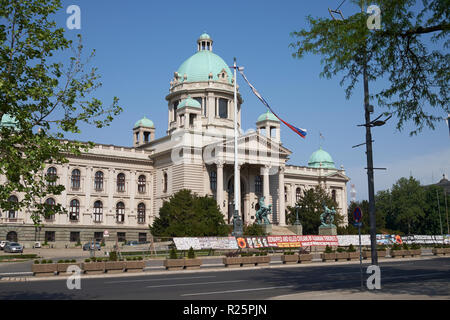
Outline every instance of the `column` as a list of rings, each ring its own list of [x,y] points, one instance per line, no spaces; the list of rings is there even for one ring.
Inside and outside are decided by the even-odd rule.
[[[129,210],[128,208],[129,215],[135,216],[136,218],[134,218],[132,222],[127,214],[125,216],[125,225],[130,226],[128,225],[133,225],[133,226],[137,225],[137,206],[135,204],[135,199],[137,186],[136,177],[136,170],[135,172],[134,170],[130,172],[130,182],[129,189],[130,199]],[[126,214],[127,210],[125,210]]]
[[[224,194],[223,185],[223,166],[224,166],[223,162],[219,162],[216,164],[217,170],[217,177],[216,196],[216,200],[219,206],[220,210],[224,216],[225,220],[227,217],[224,212],[225,207],[224,209],[223,205]]]
[[[270,133],[271,135],[270,125],[266,125],[265,129],[266,131],[266,136],[267,138],[271,138]]]
[[[269,172],[270,166],[267,165],[262,168],[263,174],[263,193],[265,204],[268,205],[270,200],[269,199],[270,195],[269,180]]]
[[[284,174],[285,168],[284,166],[280,166],[279,171],[279,220],[279,225],[281,226],[285,226],[286,224],[285,209],[285,204],[284,183]]]

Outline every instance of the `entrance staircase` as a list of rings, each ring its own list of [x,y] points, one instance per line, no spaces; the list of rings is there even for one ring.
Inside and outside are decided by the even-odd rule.
[[[286,227],[274,225],[272,225],[272,233],[271,231],[270,235],[296,235],[295,233],[290,230]]]

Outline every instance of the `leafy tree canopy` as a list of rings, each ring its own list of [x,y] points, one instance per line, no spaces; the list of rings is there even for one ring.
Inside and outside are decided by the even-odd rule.
[[[200,197],[192,193],[190,190],[185,189],[179,191],[171,196],[169,201],[165,201],[159,211],[159,215],[150,227],[150,231],[154,236],[165,237],[185,237],[208,236],[224,236],[228,235],[228,227],[225,223],[223,215],[220,210],[214,198],[206,196]]]
[[[76,45],[65,37],[63,28],[58,28],[54,19],[55,13],[62,8],[60,0],[0,0],[0,120],[5,114],[16,122],[16,126],[3,126],[0,130],[0,175],[7,178],[0,186],[0,207],[4,210],[26,208],[36,225],[40,224],[42,217],[65,211],[61,205],[47,206],[44,200],[49,194],[59,195],[65,188],[43,171],[46,163],[58,164],[67,163],[67,155],[77,155],[93,146],[92,143],[83,143],[64,140],[67,133],[80,133],[80,123],[92,124],[98,128],[109,125],[115,116],[122,111],[115,96],[109,107],[105,107],[101,101],[91,95],[101,84],[95,67],[88,69],[87,64],[94,54],[85,59],[82,54],[81,35]],[[16,203],[9,200],[12,192],[23,194]],[[64,64],[55,58],[70,53],[70,59]]]
[[[369,82],[380,78],[387,81],[382,88],[370,97],[377,100],[379,106],[387,108],[386,114],[391,113],[397,116],[397,129],[401,130],[411,120],[415,126],[410,135],[416,134],[426,127],[434,129],[436,122],[447,118],[449,111],[448,96],[450,56],[448,52],[450,23],[450,6],[448,0],[378,0],[377,4],[381,11],[381,30],[369,30],[367,26],[368,15],[365,11],[371,3],[361,0],[352,0],[357,13],[341,19],[307,17],[309,28],[290,33],[297,40],[289,45],[295,50],[293,57],[301,58],[309,53],[322,55],[323,69],[320,76],[330,78],[342,72],[344,74],[340,85],[346,84],[346,97],[350,97],[356,84],[362,76],[364,61],[367,61],[367,69]]]

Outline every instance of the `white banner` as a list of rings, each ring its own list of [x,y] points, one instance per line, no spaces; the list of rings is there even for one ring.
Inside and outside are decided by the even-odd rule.
[[[173,238],[175,245],[178,250],[189,250],[191,246],[194,250],[209,249],[238,249],[237,243],[235,237],[180,237],[178,238]]]
[[[359,235],[337,235],[339,247],[340,246],[348,246],[351,244],[354,246],[359,245]],[[370,235],[361,235],[361,245],[370,245]]]

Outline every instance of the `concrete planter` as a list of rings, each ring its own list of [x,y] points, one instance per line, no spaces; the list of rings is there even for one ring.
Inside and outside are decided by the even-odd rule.
[[[378,259],[387,257],[386,256],[386,250],[377,250],[377,255]],[[371,259],[371,251],[363,251],[362,254],[363,259]]]
[[[346,252],[337,252],[336,255],[336,261],[347,261],[348,253]]]
[[[323,262],[327,262],[336,261],[336,253],[322,253],[321,256]]]
[[[398,257],[402,258],[406,256],[409,256],[408,250],[391,250],[390,253],[391,257],[396,258],[400,258]]]
[[[106,261],[105,264],[105,269],[107,273],[119,273],[124,272],[126,263],[123,261]]]
[[[297,264],[299,261],[299,256],[298,254],[295,254],[291,255],[283,255],[282,254],[281,259],[283,263],[284,264]]]
[[[421,249],[417,249],[413,250],[408,250],[412,257],[420,257],[421,255]]]
[[[355,261],[360,259],[360,255],[359,251],[355,252],[348,252],[347,255],[347,260],[350,261]]]
[[[184,259],[166,259],[164,262],[164,267],[165,265],[166,270],[172,271],[173,270],[183,270],[184,268]]]
[[[185,258],[184,261],[184,268],[187,269],[200,269],[201,263],[202,265],[202,260],[200,259],[193,259]]]
[[[312,259],[313,255],[311,254],[301,254],[300,253],[298,262],[301,263],[308,263],[312,262]]]
[[[60,275],[66,275],[67,273],[67,268],[70,266],[74,265],[81,269],[81,263],[58,263],[57,266],[57,274]]]
[[[104,273],[105,271],[106,265],[105,267],[105,262],[89,262],[87,263],[82,263],[82,268],[84,273],[89,274],[97,274]]]
[[[252,257],[241,257],[242,260],[241,264],[243,267],[248,266],[255,266],[257,264],[257,260],[255,256],[250,256]]]
[[[126,261],[125,264],[125,272],[136,272],[143,271],[143,270],[145,266],[145,262],[142,260],[138,261]]]
[[[257,256],[255,257],[256,261],[256,265],[259,266],[269,266],[270,260],[271,262],[271,257],[269,256]]]
[[[57,271],[57,264],[55,263],[51,263],[53,264],[33,264],[32,267],[33,276],[54,276]]]
[[[240,267],[242,262],[241,257],[224,257],[222,260],[225,267],[232,268]]]
[[[433,248],[432,250],[432,254],[441,256],[450,255],[450,248]]]

